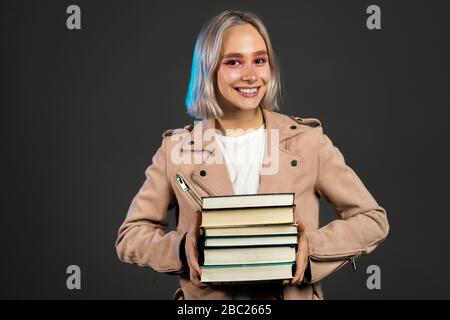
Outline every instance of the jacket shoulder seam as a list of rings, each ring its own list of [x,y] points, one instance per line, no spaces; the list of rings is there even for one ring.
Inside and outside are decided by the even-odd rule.
[[[193,123],[185,125],[183,128],[168,129],[163,132],[162,135],[163,138],[174,135],[175,134],[179,134],[186,133],[190,132],[193,128]]]
[[[322,126],[321,122],[319,119],[315,118],[302,118],[297,116],[291,115],[289,115],[289,117],[299,124],[302,125],[308,126],[314,128]]]

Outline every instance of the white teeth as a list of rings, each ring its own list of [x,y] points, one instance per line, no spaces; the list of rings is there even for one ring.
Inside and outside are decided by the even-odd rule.
[[[248,89],[240,88],[239,87],[239,91],[243,93],[250,94],[256,93],[257,92],[257,88]]]

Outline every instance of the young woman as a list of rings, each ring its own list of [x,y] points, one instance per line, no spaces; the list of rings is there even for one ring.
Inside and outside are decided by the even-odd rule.
[[[343,156],[323,131],[319,120],[284,115],[276,112],[279,108],[280,79],[278,63],[267,31],[261,20],[255,14],[235,11],[225,11],[211,19],[201,30],[195,46],[190,83],[186,100],[188,111],[194,117],[204,119],[182,129],[169,130],[164,133],[162,143],[146,172],[146,180],[132,202],[125,220],[119,230],[116,246],[120,261],[152,267],[155,271],[180,275],[180,287],[175,291],[174,299],[323,299],[320,280],[362,254],[369,254],[387,236],[389,228],[385,211],[375,200],[352,169],[345,164]],[[201,283],[197,247],[200,231],[199,199],[203,196],[295,192],[295,214],[300,234],[294,279],[278,284],[212,286]],[[319,229],[319,200],[321,196],[331,203],[340,217]],[[177,229],[166,233],[168,210],[175,207],[177,211]]]

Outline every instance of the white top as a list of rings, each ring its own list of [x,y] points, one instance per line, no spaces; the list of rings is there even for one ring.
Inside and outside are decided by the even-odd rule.
[[[215,135],[216,142],[222,152],[227,168],[229,177],[231,181],[236,195],[239,194],[253,194],[257,193],[265,148],[265,134],[264,125],[255,130],[236,136],[223,136],[218,129]]]
[[[235,194],[253,194],[257,193],[259,184],[261,170],[265,148],[265,135],[264,124],[260,128],[237,136],[223,136],[218,129],[215,135],[216,143],[223,155],[227,168],[228,174],[234,188]],[[243,286],[244,288],[240,287],[236,290],[234,300],[250,300],[251,298]]]

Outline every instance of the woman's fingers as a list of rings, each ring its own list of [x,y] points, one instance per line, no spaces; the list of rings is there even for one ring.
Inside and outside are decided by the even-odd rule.
[[[297,224],[297,228],[299,232],[303,232],[305,231],[305,227],[304,223],[300,220],[299,220],[295,223]]]
[[[199,276],[196,272],[196,271],[191,269],[190,276],[191,283],[196,286],[200,288],[205,288],[206,286],[206,284],[202,283]]]
[[[303,278],[306,267],[306,263],[303,252],[299,252],[296,261],[296,271],[294,277],[291,281],[291,284],[294,285],[299,285]]]
[[[189,241],[186,245],[187,253],[189,257],[188,262],[190,270],[190,277],[191,283],[197,287],[201,288],[205,288],[207,285],[201,282],[200,279],[202,272],[198,261],[199,257],[198,246],[198,242],[200,237],[203,233],[203,229],[201,227],[202,219],[201,215],[201,211],[197,210],[195,214],[196,216],[194,225],[191,228],[191,237],[189,237]]]
[[[205,284],[200,282],[201,269],[200,268],[198,264],[193,257],[190,260],[190,279],[193,285],[194,285],[200,288],[206,287],[206,285]]]
[[[292,282],[288,279],[284,279],[286,280],[282,280],[282,284],[283,286],[286,285],[290,284]]]
[[[304,224],[301,220],[297,220],[296,223],[299,234],[298,236],[299,242],[297,250],[296,259],[296,271],[294,275],[293,279],[291,279],[291,285],[298,285],[302,282],[306,268],[308,251],[305,247],[305,241],[306,241],[304,232],[306,228]]]
[[[199,258],[199,255],[197,247],[197,240],[194,238],[189,238],[189,241],[186,242],[186,253],[189,266],[190,269],[194,269],[199,275],[201,274],[201,270],[198,262]]]
[[[300,252],[297,253],[296,264],[296,271],[294,277],[291,281],[292,286],[293,285],[298,285],[303,279],[304,273],[306,269],[306,266],[307,262],[305,258],[305,253],[300,248]]]
[[[197,247],[197,239],[194,237],[188,237],[186,244],[186,251],[187,259],[190,271],[191,279],[193,283],[198,279],[202,272],[198,261],[199,257],[199,255]],[[195,277],[192,276],[195,275]]]
[[[200,282],[200,277],[202,272],[198,262],[198,254],[194,253],[190,255],[190,274],[191,282],[196,286],[200,288],[206,287],[206,285],[205,284]]]
[[[191,265],[192,269],[194,269],[196,271],[198,275],[201,275],[202,272],[200,267],[198,263],[198,257],[193,257],[191,260]]]
[[[303,278],[304,270],[301,270],[299,268],[291,282],[291,285],[294,286],[298,285],[302,282]],[[305,268],[299,267],[303,269]]]

